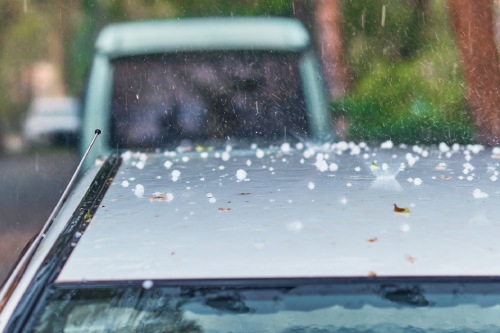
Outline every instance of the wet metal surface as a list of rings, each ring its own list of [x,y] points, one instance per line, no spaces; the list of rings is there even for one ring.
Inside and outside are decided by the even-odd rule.
[[[490,151],[481,151],[476,147],[444,147],[431,149],[415,147],[381,149],[343,143],[327,149],[295,149],[285,146],[270,152],[260,150],[207,152],[184,154],[125,154],[125,160],[103,202],[59,277],[59,281],[156,278],[163,279],[230,278],[310,276],[358,276],[499,275],[500,248],[497,241],[500,236],[500,192],[497,180],[500,159]]]

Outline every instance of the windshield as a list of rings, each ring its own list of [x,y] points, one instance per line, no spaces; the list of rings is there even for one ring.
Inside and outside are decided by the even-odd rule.
[[[292,53],[241,51],[226,51],[224,52],[186,52],[170,54],[121,58],[114,61],[114,80],[113,84],[111,126],[112,146],[125,149],[142,148],[160,148],[174,146],[185,140],[205,143],[209,140],[243,139],[247,140],[264,139],[268,142],[283,140],[288,134],[304,138],[308,132],[308,125],[298,66],[299,56]]]
[[[114,288],[102,288],[87,286],[83,289],[56,289],[35,328],[35,332],[252,332],[468,332],[472,331],[497,332],[500,325],[500,299],[498,283],[471,282],[460,283],[456,282],[421,283],[387,281],[380,283],[366,280],[353,282],[295,281],[276,283],[268,282],[263,285],[224,287],[204,286],[161,286],[161,282],[144,281],[141,286]]]

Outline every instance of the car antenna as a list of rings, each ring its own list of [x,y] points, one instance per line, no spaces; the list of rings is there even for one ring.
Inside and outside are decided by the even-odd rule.
[[[96,129],[93,137],[90,143],[80,161],[77,167],[63,193],[61,197],[54,208],[48,219],[46,224],[40,233],[43,235],[47,228],[46,227],[50,226],[51,221],[53,220],[60,208],[67,198],[70,191],[80,171],[85,160],[89,153],[97,138],[101,133],[101,129]]]
[[[101,133],[101,129],[95,129],[94,136],[79,163],[65,190],[50,215],[46,222],[40,231],[36,236],[26,252],[12,271],[7,280],[2,287],[0,295],[0,313],[4,303],[4,298],[8,296],[19,280],[19,276],[26,268],[43,238],[45,238],[45,233],[51,225],[55,217],[59,211],[62,205],[66,200],[71,189],[81,169],[84,162],[97,138]]]

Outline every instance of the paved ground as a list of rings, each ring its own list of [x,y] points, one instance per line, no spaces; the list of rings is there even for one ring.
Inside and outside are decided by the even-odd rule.
[[[61,149],[45,149],[28,153],[0,156],[0,282],[4,280],[8,272],[27,241],[42,227],[64,190],[78,163],[76,151]]]

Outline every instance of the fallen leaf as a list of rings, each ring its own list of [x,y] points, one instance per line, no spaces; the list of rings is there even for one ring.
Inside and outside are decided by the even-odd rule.
[[[408,256],[405,257],[405,260],[408,262],[413,264],[414,262],[415,264],[416,258],[408,255]]]
[[[394,206],[394,212],[397,213],[410,213],[410,209],[408,208],[404,208],[398,207],[395,203]]]
[[[375,272],[371,271],[368,273],[369,278],[370,277],[377,277],[377,274]]]
[[[446,163],[440,163],[436,165],[435,168],[437,170],[445,170],[447,166],[446,167]]]
[[[90,213],[90,210],[87,210],[87,212],[84,217],[84,222],[91,222],[89,221],[93,218],[92,217]]]
[[[449,180],[453,178],[450,176],[444,176],[444,175],[440,177],[444,180]]]
[[[376,237],[373,238],[369,239],[368,238],[368,242],[373,243],[378,241],[378,238]]]
[[[252,193],[246,192],[242,192],[238,195],[249,195]]]
[[[230,208],[218,208],[219,211],[229,211],[233,209]]]
[[[158,196],[150,196],[149,200],[151,201],[149,202],[158,201],[170,201],[171,199],[171,198],[167,196],[160,195]]]

